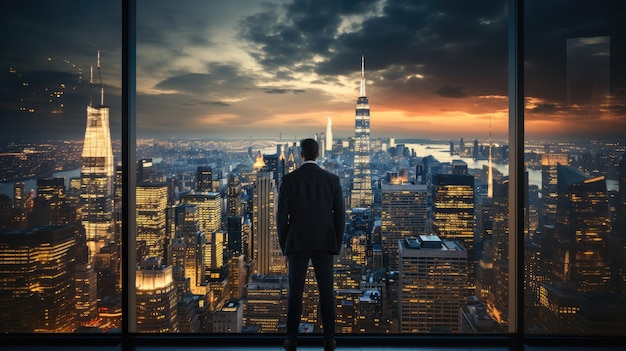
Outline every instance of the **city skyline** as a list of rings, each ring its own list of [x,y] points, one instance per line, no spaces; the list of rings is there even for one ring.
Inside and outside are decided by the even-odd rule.
[[[307,130],[323,131],[328,117],[332,117],[335,136],[344,137],[351,135],[354,108],[350,102],[359,92],[359,56],[368,56],[368,93],[375,103],[372,107],[372,136],[452,138],[478,138],[486,136],[490,118],[494,138],[506,138],[508,121],[507,90],[507,2],[455,3],[424,2],[416,5],[393,5],[386,2],[308,4],[285,1],[260,4],[256,2],[188,2],[189,6],[139,1],[137,5],[137,137],[274,137],[280,134],[302,138]],[[79,67],[83,78],[75,92],[66,90],[64,114],[18,112],[15,100],[20,94],[2,94],[2,122],[8,126],[0,138],[38,137],[43,131],[8,122],[18,120],[31,126],[50,126],[51,134],[59,138],[80,135],[84,107],[88,102],[89,89],[85,78],[98,50],[102,50],[103,78],[111,111],[113,136],[119,134],[121,93],[121,9],[119,4],[82,4],[66,12],[70,5],[43,4],[34,8],[15,2],[10,4],[1,28],[19,34],[9,37],[1,75],[27,77],[37,86],[52,86],[62,80],[79,82]],[[584,22],[584,29],[551,36],[540,35],[576,22],[581,15],[588,17],[595,14],[574,12],[550,22],[535,23],[537,15],[560,7],[531,2],[527,20],[535,24],[525,36],[538,48],[558,59],[545,61],[537,50],[526,52],[528,81],[541,81],[527,86],[526,134],[538,137],[560,134],[573,135],[584,122],[585,133],[615,138],[625,125],[620,115],[623,81],[611,80],[611,93],[595,111],[578,112],[568,107],[568,91],[560,81],[567,72],[567,53],[576,45],[578,57],[582,51],[621,55],[619,40],[590,39],[572,43],[566,40],[598,32],[591,21]],[[94,23],[87,13],[107,14]],[[71,13],[78,20],[56,21]],[[46,31],[46,26],[54,27],[56,31]]]

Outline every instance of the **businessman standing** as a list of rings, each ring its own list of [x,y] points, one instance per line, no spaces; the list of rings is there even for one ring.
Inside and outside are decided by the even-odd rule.
[[[302,298],[306,273],[310,259],[313,265],[318,286],[324,336],[324,351],[330,351],[335,349],[334,331],[335,327],[335,300],[333,286],[333,267],[334,255],[339,255],[344,225],[344,205],[342,191],[338,176],[321,169],[315,162],[319,155],[319,144],[313,139],[305,139],[301,141],[301,153],[304,163],[296,170],[284,176],[280,189],[277,216],[277,222],[279,241],[283,254],[287,256],[289,285],[287,320],[287,338],[283,344],[284,348],[289,351],[296,350],[298,332],[302,310]]]

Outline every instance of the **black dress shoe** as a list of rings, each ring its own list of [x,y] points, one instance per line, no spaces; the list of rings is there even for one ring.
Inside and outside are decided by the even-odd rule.
[[[296,343],[297,342],[287,339],[283,342],[283,346],[286,351],[296,351]]]
[[[336,347],[336,341],[334,340],[325,340],[324,343],[324,351],[334,351]]]

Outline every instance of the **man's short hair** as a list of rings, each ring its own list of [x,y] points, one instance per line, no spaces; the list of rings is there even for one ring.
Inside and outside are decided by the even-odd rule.
[[[307,139],[303,139],[300,144],[301,152],[302,156],[304,157],[305,161],[310,160],[314,160],[318,157],[319,153],[319,148],[318,144],[314,139],[308,138]]]

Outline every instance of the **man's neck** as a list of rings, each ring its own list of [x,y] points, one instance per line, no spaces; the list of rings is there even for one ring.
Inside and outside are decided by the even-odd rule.
[[[311,163],[316,164],[316,161],[314,160],[306,160],[302,163],[304,164]]]

